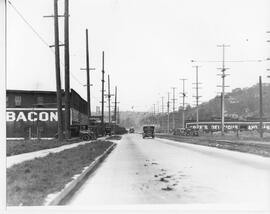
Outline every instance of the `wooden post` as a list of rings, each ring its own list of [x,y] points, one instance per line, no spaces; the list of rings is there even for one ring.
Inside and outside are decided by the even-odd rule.
[[[88,36],[88,29],[86,29],[86,65],[87,81],[87,105],[88,121],[88,125],[90,126],[91,109],[90,91],[90,74],[89,57],[89,53]]]
[[[262,79],[260,75],[259,78],[259,86],[260,102],[260,137],[263,138],[263,99],[262,95],[263,97],[262,90]]]
[[[68,139],[70,138],[70,71],[69,52],[69,0],[65,0],[65,4],[64,25],[64,32],[65,54],[65,138]]]
[[[57,103],[58,121],[58,139],[61,143],[63,140],[63,134],[62,115],[62,99],[61,86],[60,67],[59,45],[59,36],[58,17],[58,0],[54,0],[54,24],[55,42],[55,62],[56,80],[56,85]]]
[[[105,83],[104,76],[104,72],[105,74],[104,67],[104,50],[102,53],[102,81],[101,79],[102,83],[102,102],[101,100],[102,104],[102,111],[101,109],[102,113],[101,111],[102,115],[101,115],[102,117],[101,118],[102,134],[103,136],[104,134],[104,81]]]

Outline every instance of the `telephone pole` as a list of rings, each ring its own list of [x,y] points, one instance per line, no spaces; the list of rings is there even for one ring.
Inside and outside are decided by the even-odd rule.
[[[176,87],[172,87],[173,91],[173,100],[172,98],[173,104],[173,115],[172,113],[173,119],[173,131],[175,128],[175,99],[176,101],[175,96],[175,91]]]
[[[110,107],[111,101],[111,96],[115,96],[114,95],[110,93],[110,77],[108,74],[108,94],[106,95],[108,99],[108,112],[109,116],[108,114],[109,118],[109,127],[111,124],[111,105]]]
[[[262,79],[260,75],[259,78],[259,86],[260,102],[260,137],[263,138],[263,100],[262,85]]]
[[[169,127],[170,129],[169,120],[169,115],[170,111],[169,113],[170,101],[169,93],[168,91],[168,96],[167,109],[167,132],[169,135]]]
[[[115,120],[114,132],[116,135],[116,131],[117,119],[117,104],[120,102],[117,102],[117,86],[115,86],[115,94],[114,109],[114,122]]]
[[[221,72],[222,70],[221,76],[222,80],[222,84],[221,88],[222,86],[221,99],[221,134],[223,137],[224,133],[224,125],[225,119],[224,121],[225,104],[224,98],[225,96],[225,76],[226,78],[227,74],[225,74],[225,72],[228,68],[225,67],[225,47],[229,47],[229,45],[222,44],[224,45],[218,45],[218,47],[222,47],[223,54],[222,59],[222,65]]]
[[[117,109],[118,112],[117,123],[120,124],[120,110],[119,105]]]
[[[161,100],[162,98],[162,114],[164,114],[164,97],[162,95]]]
[[[114,109],[114,114],[115,126],[117,122],[117,115],[116,117],[117,111],[117,86],[115,86],[115,99],[114,106],[115,104]]]
[[[183,83],[183,90],[181,94],[182,94],[182,128],[185,128],[185,99],[186,95],[185,88],[185,81],[188,79],[180,79]]]
[[[60,68],[60,64],[59,45],[59,33],[58,14],[58,0],[54,0],[54,26],[55,42],[54,47],[55,45],[55,65],[56,77],[57,103],[58,121],[58,139],[61,143],[63,140],[63,134],[62,115],[62,98],[61,83]]]
[[[88,120],[88,124],[90,128],[91,107],[90,92],[90,74],[89,57],[89,52],[88,35],[88,29],[86,29],[86,65],[87,81],[87,106]]]
[[[119,123],[116,121],[118,121],[117,118],[117,113],[118,105],[117,104],[121,103],[117,101],[117,86],[115,86],[115,101],[112,103],[115,105],[114,108],[115,124]]]
[[[101,113],[102,113],[101,120],[102,131],[102,135],[104,135],[104,81],[105,83],[104,76],[104,72],[105,74],[104,67],[104,50],[102,53],[102,81],[101,79],[102,83],[102,102],[101,100],[102,104],[102,108]]]
[[[198,68],[201,66],[192,66],[196,68],[196,79],[195,86],[196,92],[196,96],[192,96],[195,97],[196,101],[196,127],[198,130],[199,126],[199,98],[202,96],[199,96],[199,84],[202,84],[198,82]]]
[[[162,109],[161,122],[161,129],[163,133],[163,128],[164,122],[163,124],[164,110],[164,97],[163,96],[161,97],[162,101]]]
[[[69,0],[65,0],[64,27],[64,32],[65,54],[65,138],[68,139],[70,138],[70,71],[69,52]]]

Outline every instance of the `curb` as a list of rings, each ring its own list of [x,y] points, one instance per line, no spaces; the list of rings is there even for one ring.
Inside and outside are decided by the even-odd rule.
[[[56,197],[55,197],[51,200],[45,203],[44,205],[48,205],[50,206],[54,205],[58,205],[74,190],[77,186],[90,172],[94,171],[98,164],[102,162],[113,149],[115,148],[116,144],[117,143],[113,143],[103,154],[99,156],[88,166],[86,170],[85,170],[77,177],[72,181],[66,185],[64,189],[63,189],[58,193]]]

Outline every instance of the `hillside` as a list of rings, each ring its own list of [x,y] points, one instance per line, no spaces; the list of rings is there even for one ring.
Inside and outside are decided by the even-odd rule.
[[[253,86],[248,88],[237,88],[226,94],[225,99],[225,119],[244,120],[259,120],[259,85],[257,84]],[[199,120],[207,121],[220,120],[221,110],[221,97],[217,96],[210,100],[199,105]],[[151,123],[159,124],[163,128],[161,129],[166,129],[167,125],[167,114],[161,115],[162,114],[156,115],[147,114],[140,120],[140,124]],[[264,82],[263,87],[263,114],[265,119],[270,120],[270,84]],[[174,126],[172,121],[173,115],[175,119],[175,127],[182,127],[182,110],[170,114],[170,127]],[[191,121],[196,121],[196,108],[187,106],[186,110],[185,119]]]
[[[234,119],[238,119],[245,120],[259,118],[259,85],[257,84],[249,88],[237,88],[226,94],[225,99],[225,117]],[[220,96],[218,96],[205,103],[203,103],[199,106],[200,118],[202,120],[209,120],[216,117],[220,117],[221,107],[220,109],[221,104],[221,100]],[[266,83],[263,86],[263,109],[264,117],[270,118],[270,84]],[[187,114],[195,120],[194,114],[195,109],[193,109]]]

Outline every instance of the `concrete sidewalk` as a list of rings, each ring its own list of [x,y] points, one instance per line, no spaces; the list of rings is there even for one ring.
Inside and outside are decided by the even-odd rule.
[[[50,153],[57,153],[67,149],[73,148],[78,146],[93,142],[94,141],[81,141],[83,142],[64,145],[62,146],[49,149],[46,149],[33,152],[25,153],[17,155],[7,157],[7,161],[6,168],[9,168],[16,164],[18,164],[28,160],[31,160],[35,158],[45,157],[46,156]],[[105,137],[102,137],[97,140],[104,140],[107,138]]]

